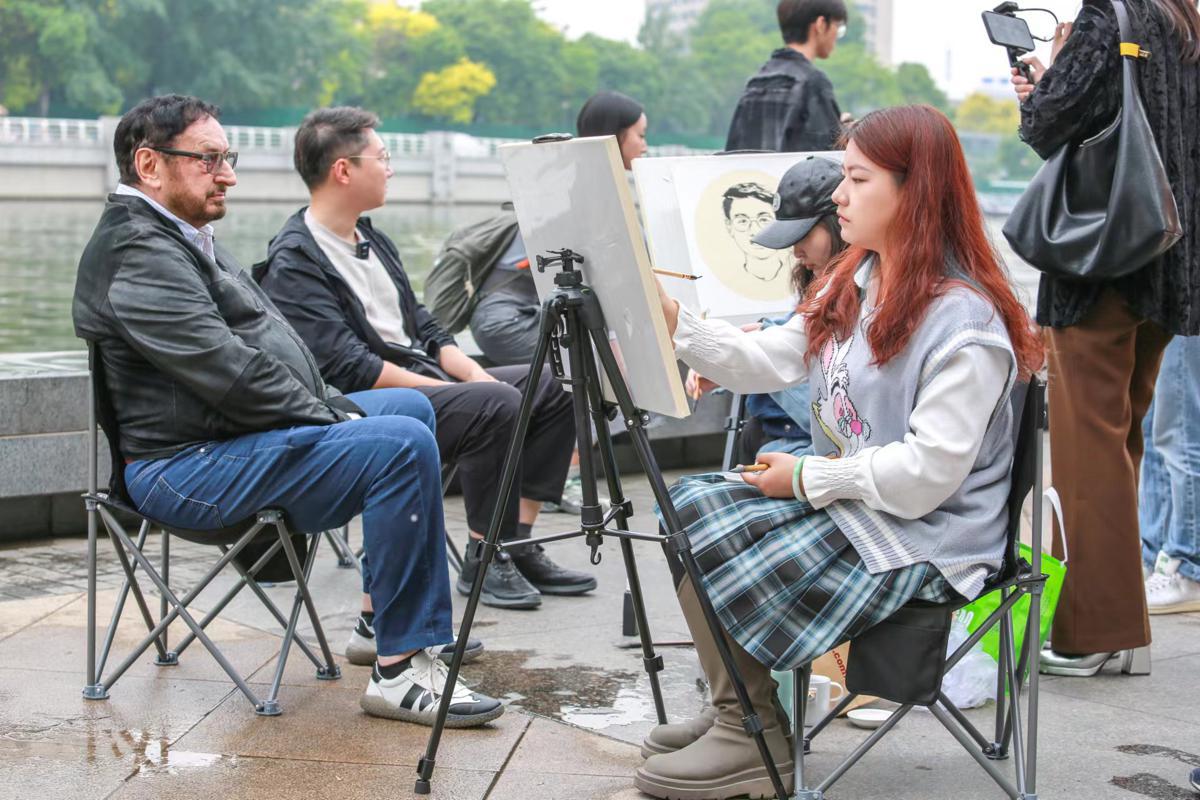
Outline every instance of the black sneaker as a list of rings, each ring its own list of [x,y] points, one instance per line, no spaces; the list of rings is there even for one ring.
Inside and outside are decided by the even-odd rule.
[[[1198,793],[1200,793],[1200,768],[1195,768],[1190,775],[1190,782],[1193,789]]]
[[[346,658],[352,665],[369,666],[375,663],[377,653],[374,628],[360,616],[355,628],[351,633],[345,652]],[[458,635],[457,631],[453,631],[454,638],[451,642],[427,648],[427,652],[448,664],[451,662]],[[466,664],[478,658],[484,651],[483,643],[469,636],[462,663]]]
[[[540,544],[517,546],[512,551],[513,562],[524,577],[543,594],[560,595],[577,595],[594,590],[598,584],[594,577],[586,573],[561,567],[549,558]]]
[[[519,609],[528,609],[537,608],[541,603],[540,592],[517,570],[510,555],[506,552],[500,550],[495,556],[486,573],[480,600],[485,605],[502,608]],[[463,562],[463,566],[456,583],[457,592],[468,597],[481,562],[474,554],[474,547],[468,547]]]

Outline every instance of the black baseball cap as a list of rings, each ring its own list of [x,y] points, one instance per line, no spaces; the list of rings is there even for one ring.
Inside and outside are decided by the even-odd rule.
[[[833,192],[843,179],[841,166],[832,160],[816,156],[810,156],[788,169],[781,180],[774,201],[776,221],[758,233],[752,240],[756,244],[772,249],[788,249],[806,237],[821,218],[835,212],[836,206],[832,198]]]

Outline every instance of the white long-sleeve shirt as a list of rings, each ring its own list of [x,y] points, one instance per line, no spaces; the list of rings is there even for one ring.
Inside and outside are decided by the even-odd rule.
[[[854,455],[836,459],[810,455],[804,462],[802,478],[805,493],[813,506],[821,509],[838,500],[859,500],[871,508],[907,519],[918,519],[934,511],[960,487],[975,463],[994,409],[1006,387],[1012,357],[999,348],[968,344],[955,352],[921,391],[909,418],[909,430],[902,441],[866,448]],[[682,306],[674,339],[678,356],[702,375],[737,393],[773,392],[802,382],[809,376],[805,357],[808,341],[801,315],[784,324],[748,334],[721,320],[702,320]],[[868,305],[877,291],[877,276],[873,275],[868,288]],[[859,278],[865,281],[871,270],[863,270]]]

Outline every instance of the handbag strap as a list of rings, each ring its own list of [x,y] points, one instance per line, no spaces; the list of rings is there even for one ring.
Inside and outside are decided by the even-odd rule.
[[[1133,35],[1128,13],[1123,0],[1111,0],[1117,19],[1120,37],[1119,50],[1121,56],[1132,59],[1131,65],[1136,65],[1136,58],[1148,59],[1151,55],[1149,51],[1144,50],[1138,43],[1132,41]]]

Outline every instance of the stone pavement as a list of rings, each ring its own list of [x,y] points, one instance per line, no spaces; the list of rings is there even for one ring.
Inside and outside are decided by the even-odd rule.
[[[285,677],[280,718],[259,718],[200,647],[187,651],[176,668],[158,668],[145,656],[115,685],[107,702],[82,700],[84,653],[84,541],[63,538],[0,550],[0,798],[330,798],[411,797],[416,762],[423,754],[428,729],[366,717],[356,703],[370,672],[344,663],[341,681],[318,683],[304,658],[293,652]],[[501,800],[640,798],[630,778],[639,761],[637,744],[655,721],[639,653],[621,635],[621,599],[625,582],[619,548],[608,539],[597,571],[601,587],[587,598],[546,598],[540,611],[504,612],[482,606],[475,630],[488,652],[464,670],[467,682],[508,700],[508,713],[486,729],[448,731],[438,758],[432,797]],[[1194,800],[1185,775],[1200,762],[1200,614],[1154,618],[1154,672],[1149,678],[1123,678],[1114,665],[1091,680],[1043,679],[1039,797]],[[1000,798],[1000,792],[929,714],[915,711],[830,793],[830,798]],[[236,666],[260,686],[270,682],[280,634],[248,592],[208,629]],[[339,567],[325,542],[312,584],[332,648],[342,650],[359,604],[357,573]],[[637,552],[655,639],[670,644],[687,638],[660,550],[639,543]],[[694,655],[688,647],[666,646],[662,679],[670,716],[694,714],[703,703]],[[864,735],[840,720],[818,739],[811,765],[820,775]],[[173,542],[172,584],[184,585],[213,558],[209,548]],[[101,539],[100,621],[106,621],[121,579],[110,545]],[[636,508],[635,530],[653,531],[647,485],[634,477],[627,482]],[[589,552],[581,540],[550,545],[555,559],[585,569]],[[466,530],[460,500],[451,497],[446,504],[451,530]],[[117,645],[136,642],[140,623],[128,613]],[[548,514],[537,529],[544,534],[563,528],[569,517]],[[968,712],[986,730],[991,709]],[[287,586],[269,589],[279,603],[291,598]],[[198,607],[212,601],[218,589],[201,596]]]

